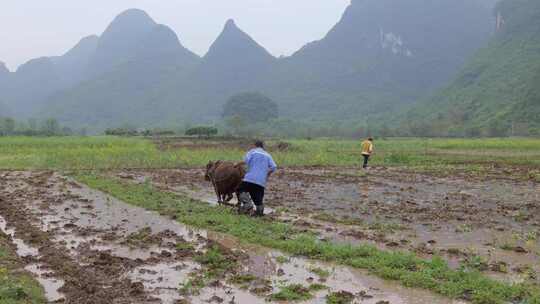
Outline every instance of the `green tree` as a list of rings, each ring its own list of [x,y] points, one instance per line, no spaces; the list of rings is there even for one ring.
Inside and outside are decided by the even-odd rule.
[[[239,115],[233,115],[235,116],[231,116],[226,119],[226,123],[227,127],[233,130],[234,135],[238,135],[241,134],[244,129],[246,125],[245,120]]]
[[[191,136],[200,136],[198,137],[204,136],[209,137],[214,136],[218,134],[218,129],[214,127],[210,126],[198,126],[200,127],[195,127],[187,129],[185,133],[186,135]]]
[[[52,119],[48,119],[43,123],[42,130],[43,134],[47,136],[52,136],[59,135],[60,133],[60,126],[57,120],[50,118]]]
[[[267,122],[272,119],[276,119],[278,116],[278,107],[276,103],[266,96],[256,92],[246,92],[248,93],[243,93],[232,96],[226,103],[223,109],[223,118],[228,119],[232,117],[239,116],[244,122],[249,123]]]
[[[0,122],[0,133],[4,135],[13,135],[15,131],[15,120],[11,118],[2,118]]]

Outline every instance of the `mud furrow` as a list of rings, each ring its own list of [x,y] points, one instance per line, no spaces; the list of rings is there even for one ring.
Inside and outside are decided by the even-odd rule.
[[[540,184],[530,181],[511,180],[492,178],[480,179],[468,176],[442,177],[383,168],[368,171],[367,176],[359,176],[356,168],[286,168],[277,173],[270,183],[267,198],[269,207],[282,211],[272,217],[276,220],[289,222],[300,228],[317,232],[325,238],[340,242],[371,242],[379,247],[392,250],[397,248],[410,250],[424,257],[443,255],[453,267],[480,261],[479,269],[498,279],[514,281],[534,280],[540,271]],[[127,171],[117,172],[116,176],[140,184],[150,179],[158,188],[179,192],[200,200],[211,202],[215,201],[210,185],[204,182],[202,169],[180,169],[157,171]]]
[[[111,261],[110,256],[102,255],[96,256],[86,265],[82,265],[69,255],[67,248],[53,241],[50,232],[42,231],[37,223],[41,222],[30,211],[26,206],[26,203],[37,199],[34,192],[25,187],[19,187],[15,186],[7,191],[0,192],[0,213],[16,231],[15,236],[34,247],[39,249],[39,256],[27,258],[27,262],[37,263],[44,269],[48,271],[49,275],[63,280],[64,284],[59,290],[65,297],[65,303],[99,304],[118,303],[128,303],[141,302],[146,298],[140,289],[128,279],[122,277],[117,273],[112,273],[109,266],[124,264],[123,261]],[[31,185],[44,185],[51,173],[43,173],[32,180]],[[10,189],[9,181],[2,179],[3,185]],[[49,197],[40,197],[40,199],[47,201],[55,198]]]
[[[322,284],[327,288],[314,292],[312,299],[303,303],[326,303],[326,296],[331,292],[350,294],[362,303],[369,304],[381,303],[402,304],[424,303],[447,304],[456,302],[436,296],[426,291],[413,290],[369,276],[364,272],[344,267],[293,257],[288,257],[278,252],[255,246],[246,246],[225,235],[191,229],[176,222],[143,209],[131,206],[51,172],[0,172],[0,213],[6,220],[7,226],[15,231],[15,236],[26,244],[38,249],[38,256],[24,258],[28,264],[39,268],[45,276],[63,281],[60,291],[65,299],[58,302],[90,304],[142,303],[266,303],[269,296],[287,285],[298,284],[309,286],[315,283]],[[199,259],[213,248],[219,248],[222,256],[219,264],[233,265],[226,272],[210,279],[195,293],[183,293],[187,283],[214,270],[210,268],[213,262]],[[320,276],[321,268],[326,275]]]

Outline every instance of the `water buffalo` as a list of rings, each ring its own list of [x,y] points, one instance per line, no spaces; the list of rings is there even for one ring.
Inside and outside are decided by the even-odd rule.
[[[245,174],[244,163],[235,163],[223,161],[218,161],[214,162],[210,161],[206,167],[205,180],[212,182],[218,200],[218,204],[228,204],[233,197],[242,181]]]

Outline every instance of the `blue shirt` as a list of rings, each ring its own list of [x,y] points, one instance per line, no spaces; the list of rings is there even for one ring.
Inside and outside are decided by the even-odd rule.
[[[247,166],[247,172],[244,178],[244,181],[262,186],[262,187],[266,187],[269,172],[274,172],[277,168],[277,166],[269,153],[267,153],[264,149],[260,148],[256,148],[249,151],[246,155],[244,159]]]

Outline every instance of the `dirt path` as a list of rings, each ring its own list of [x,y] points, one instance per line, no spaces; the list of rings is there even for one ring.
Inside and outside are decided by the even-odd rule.
[[[10,234],[29,270],[37,277],[46,289],[49,301],[61,303],[101,304],[118,303],[265,303],[269,295],[279,290],[281,286],[298,283],[307,286],[318,282],[330,288],[316,292],[315,298],[305,303],[325,303],[327,293],[344,291],[353,295],[358,303],[377,304],[423,303],[446,304],[459,303],[432,295],[428,292],[409,289],[368,276],[363,272],[348,268],[292,257],[284,257],[281,253],[257,247],[247,247],[226,236],[199,230],[194,230],[151,212],[125,204],[100,192],[89,189],[53,172],[0,172],[0,229]],[[213,279],[196,294],[183,294],[179,292],[180,286],[197,276],[205,273],[207,266],[197,262],[197,256],[203,255],[215,246],[219,246],[228,259],[234,259],[236,266],[224,275]],[[253,278],[247,281],[232,283],[231,279],[249,275]],[[329,274],[322,277],[318,270],[323,269]]]
[[[512,281],[536,280],[536,273],[540,271],[540,183],[507,178],[504,172],[500,171],[500,178],[494,173],[489,177],[480,178],[462,173],[452,177],[439,177],[393,169],[371,169],[366,176],[359,176],[356,168],[286,168],[274,175],[267,193],[267,204],[278,212],[276,219],[319,232],[323,237],[344,242],[371,242],[382,248],[393,249],[408,249],[428,258],[436,254],[442,255],[455,267],[466,262],[496,278]],[[200,200],[215,201],[210,185],[203,181],[201,168],[180,170],[144,171],[120,172],[116,176],[138,182],[148,179],[163,188],[184,193]]]

